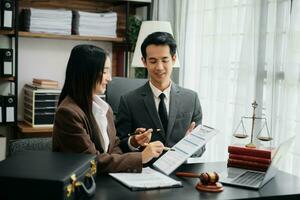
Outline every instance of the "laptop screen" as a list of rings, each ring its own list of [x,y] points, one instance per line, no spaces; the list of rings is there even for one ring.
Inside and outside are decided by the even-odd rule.
[[[295,136],[294,136],[280,144],[273,158],[269,168],[268,169],[263,180],[261,184],[261,186],[265,184],[267,182],[273,177],[275,176],[277,171],[279,167],[280,161],[287,153],[295,138]]]

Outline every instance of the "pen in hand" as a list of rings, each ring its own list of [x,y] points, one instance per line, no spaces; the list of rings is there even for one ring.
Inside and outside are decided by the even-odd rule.
[[[168,147],[164,147],[163,150],[166,151],[175,151],[175,149]]]
[[[129,133],[128,136],[132,136],[142,134],[142,132],[132,132],[134,133]],[[160,132],[161,129],[156,129],[157,134],[159,132]]]
[[[164,146],[163,150],[166,151],[175,151],[175,149],[168,147]],[[148,143],[145,143],[143,146],[147,147],[146,146],[150,144]]]

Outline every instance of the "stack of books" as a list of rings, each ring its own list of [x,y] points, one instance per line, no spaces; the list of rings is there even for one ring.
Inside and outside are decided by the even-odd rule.
[[[43,79],[33,78],[32,85],[33,86],[40,89],[59,89],[59,85],[58,81],[47,79]]]
[[[249,148],[244,146],[238,145],[232,145],[228,147],[229,156],[227,164],[228,167],[234,167],[247,169],[259,171],[267,171],[268,168],[271,162],[273,156],[275,152],[275,149],[269,148],[258,147],[254,148]]]

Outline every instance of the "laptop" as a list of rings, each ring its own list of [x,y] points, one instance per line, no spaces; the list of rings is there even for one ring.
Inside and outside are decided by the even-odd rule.
[[[295,136],[291,138],[280,144],[276,152],[267,171],[263,172],[251,170],[232,167],[228,167],[226,172],[221,173],[221,175],[220,182],[224,184],[237,186],[250,188],[254,189],[258,189],[262,187],[275,176],[278,170],[280,161],[287,153],[295,138]]]

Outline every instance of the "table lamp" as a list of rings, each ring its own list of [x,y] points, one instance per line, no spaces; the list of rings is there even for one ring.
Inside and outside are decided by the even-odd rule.
[[[132,61],[131,66],[132,67],[144,67],[142,60],[141,61],[142,56],[141,49],[141,45],[145,38],[150,34],[154,32],[167,32],[173,35],[173,34],[170,22],[166,21],[143,21],[141,26],[136,44]],[[174,66],[172,67],[180,67],[177,51],[176,54],[176,61]]]

